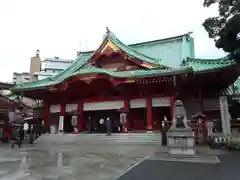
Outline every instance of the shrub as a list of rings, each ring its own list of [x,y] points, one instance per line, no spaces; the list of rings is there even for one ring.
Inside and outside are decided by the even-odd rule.
[[[240,150],[240,137],[233,137],[230,139],[229,140],[227,145],[228,149],[233,149]]]

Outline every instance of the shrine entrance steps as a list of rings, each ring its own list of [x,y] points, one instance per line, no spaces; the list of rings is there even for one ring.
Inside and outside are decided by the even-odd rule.
[[[34,143],[39,144],[59,145],[63,145],[72,144],[79,145],[83,144],[95,145],[100,144],[98,145],[105,144],[140,144],[138,145],[144,144],[142,145],[147,144],[152,145],[150,144],[157,145],[161,145],[162,140],[161,135],[161,133],[147,132],[149,133],[114,133],[110,135],[112,136],[108,136],[105,134],[95,134],[97,133],[91,134],[44,134]]]

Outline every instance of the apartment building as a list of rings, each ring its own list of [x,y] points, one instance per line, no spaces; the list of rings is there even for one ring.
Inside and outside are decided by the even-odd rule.
[[[13,79],[12,80],[13,84],[21,84],[22,83],[29,82],[30,78],[30,73],[26,72],[19,73],[15,72],[13,74]]]
[[[30,81],[36,80],[40,80],[45,78],[50,77],[59,73],[69,67],[74,61],[75,60],[69,59],[64,59],[57,57],[50,58],[46,58],[42,61],[40,57],[40,52],[38,49],[35,56],[31,57],[30,62],[30,70],[29,74],[28,72],[19,73],[15,72],[13,74],[13,80],[12,80],[14,84],[19,84],[24,83]]]
[[[34,73],[35,79],[39,79],[38,80],[46,78],[57,74],[69,67],[74,61],[75,60],[68,59],[64,59],[57,57],[53,57],[55,58],[46,58],[42,61],[41,62],[41,71],[37,72]]]

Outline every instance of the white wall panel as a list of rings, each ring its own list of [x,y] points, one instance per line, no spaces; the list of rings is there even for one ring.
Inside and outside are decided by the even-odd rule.
[[[168,97],[155,97],[157,98],[152,98],[152,107],[166,107],[170,106],[170,98]]]
[[[101,102],[88,102],[84,103],[83,107],[84,111],[89,111],[104,110],[108,110],[119,109],[123,107],[124,107],[124,101],[105,101]]]
[[[130,108],[145,108],[146,106],[146,100],[144,99],[132,99],[134,100],[130,100]]]
[[[78,106],[77,104],[66,104],[66,112],[76,111]]]
[[[56,113],[60,112],[60,104],[56,105],[51,105],[50,108],[50,112],[52,113]]]

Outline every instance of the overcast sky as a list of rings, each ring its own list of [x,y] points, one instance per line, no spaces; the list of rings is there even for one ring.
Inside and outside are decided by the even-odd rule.
[[[194,31],[196,57],[216,58],[225,55],[221,50],[216,49],[213,42],[209,39],[207,34],[202,26],[202,22],[208,17],[216,15],[218,8],[205,8],[202,6],[203,0],[123,0],[119,1],[107,0],[14,0],[0,0],[0,81],[11,81],[13,72],[29,71],[30,61],[30,57],[35,55],[35,51],[39,48],[41,58],[58,56],[62,58],[76,58],[76,51],[80,49],[85,50],[85,49],[92,50],[96,48],[101,42],[107,26],[119,38],[125,43],[134,43],[179,35],[190,31]]]

